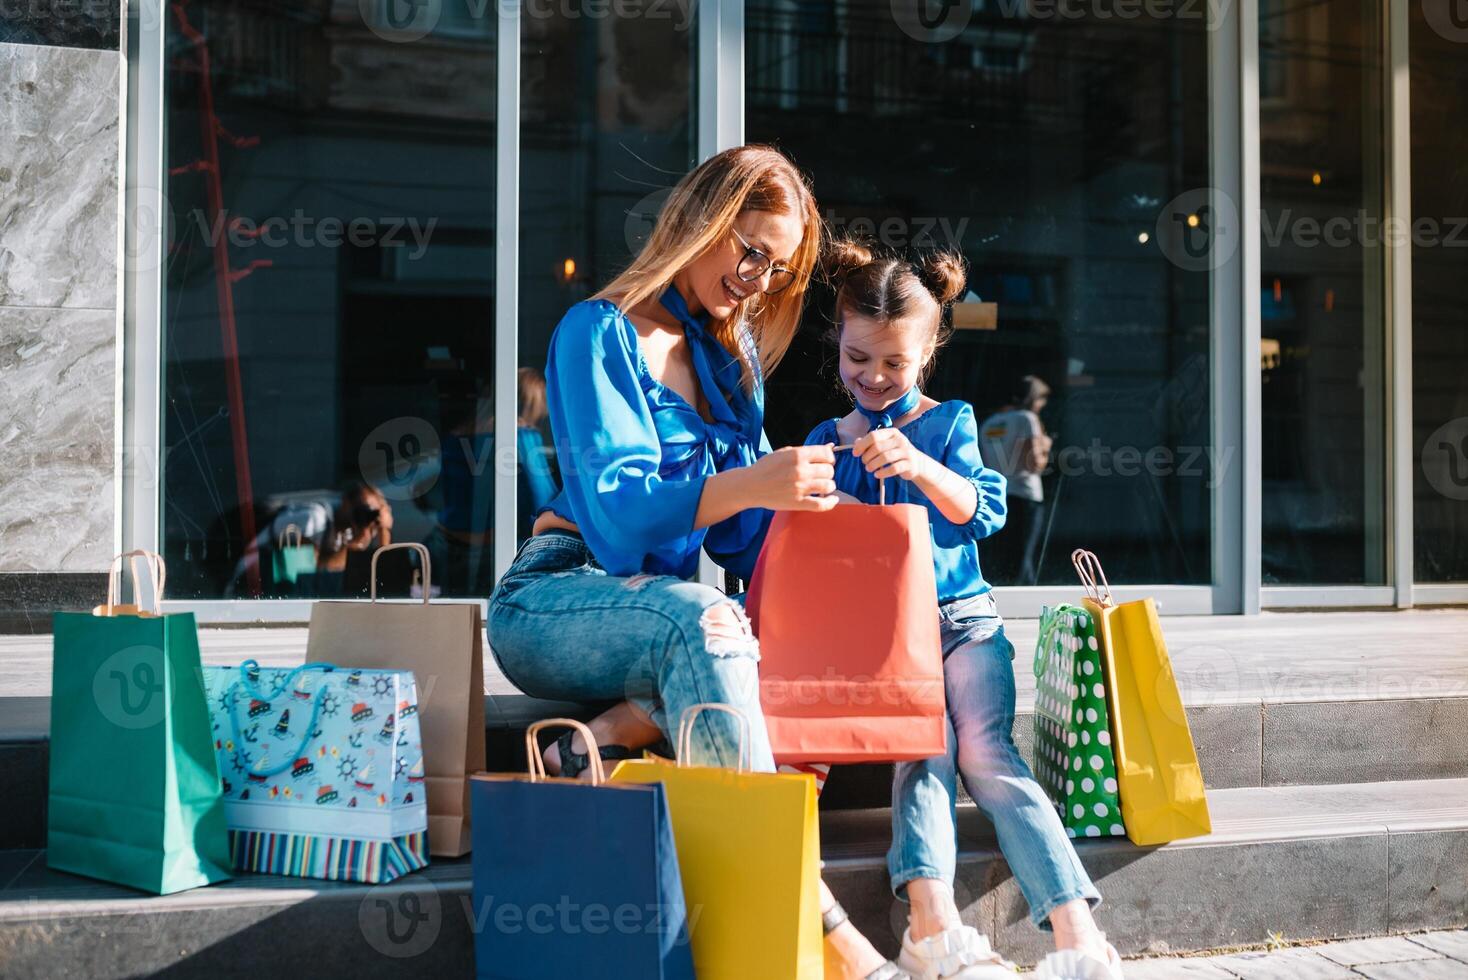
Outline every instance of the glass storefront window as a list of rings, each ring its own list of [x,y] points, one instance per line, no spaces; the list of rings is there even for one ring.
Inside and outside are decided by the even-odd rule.
[[[1037,417],[1053,444],[1030,526],[1017,521],[985,544],[985,573],[1000,586],[1076,584],[1069,553],[1079,546],[1098,551],[1113,582],[1204,584],[1211,582],[1212,491],[1238,461],[1211,440],[1210,342],[1208,26],[1200,15],[1113,17],[1089,4],[1070,5],[1082,16],[1058,16],[1058,6],[951,4],[937,20],[898,19],[906,8],[875,0],[837,5],[750,0],[746,8],[746,139],[778,144],[812,175],[817,198],[835,233],[856,235],[898,254],[952,246],[970,263],[969,293],[955,312],[956,330],[926,387],[933,398],[966,400],[991,428],[1031,376],[1050,389]],[[823,341],[830,313],[816,302],[795,345],[770,384],[769,434],[773,444],[800,443],[815,422],[851,410],[835,374],[835,351]]]
[[[582,9],[561,4],[523,7],[522,34],[519,332],[520,419],[517,541],[529,535],[532,514],[560,488],[552,439],[544,408],[544,369],[551,334],[568,308],[599,290],[626,266],[645,240],[669,189],[696,164],[694,33],[688,10],[680,5],[651,5],[639,16],[616,16],[617,6]]]
[[[1412,4],[1410,34],[1412,226],[1414,529],[1415,580],[1426,583],[1468,582],[1468,382],[1468,332],[1465,328],[1460,287],[1468,276],[1468,151],[1468,47],[1468,22],[1451,18],[1449,3]]]
[[[1260,9],[1261,93],[1260,119],[1262,323],[1262,579],[1265,584],[1377,584],[1386,582],[1386,537],[1385,270],[1388,255],[1381,236],[1384,196],[1381,1],[1327,0],[1314,4],[1264,3]]]
[[[428,544],[441,597],[485,597],[493,586],[494,434],[495,8],[466,2],[267,5],[246,0],[193,0],[167,8],[165,189],[170,235],[164,266],[161,534],[174,599],[277,598],[365,595],[371,547],[394,540]],[[920,17],[883,1],[746,0],[745,139],[779,145],[811,176],[829,228],[903,255],[954,247],[971,267],[951,337],[925,387],[934,398],[964,398],[989,427],[1033,393],[1034,421],[1053,443],[1030,515],[985,544],[986,569],[1000,586],[1071,584],[1070,550],[1095,548],[1118,583],[1210,583],[1215,489],[1241,461],[1211,440],[1212,237],[1229,202],[1210,185],[1209,19],[1203,7],[1164,4],[1133,17],[1103,16],[1103,4],[954,4]],[[1264,584],[1377,584],[1387,582],[1387,259],[1383,4],[1259,2],[1261,215],[1245,224],[1261,236],[1262,571]],[[543,401],[548,338],[565,310],[609,281],[641,246],[671,185],[697,163],[695,30],[687,5],[622,10],[575,4],[522,7],[521,120],[518,363],[497,372],[518,394],[516,541],[560,483]],[[1468,353],[1451,300],[1465,263],[1464,190],[1448,178],[1465,152],[1461,25],[1430,5],[1411,10],[1415,575],[1420,582],[1468,582],[1468,396],[1459,381]],[[818,420],[849,411],[829,343],[829,294],[814,288],[803,330],[769,387],[768,434],[775,445],[798,443]],[[382,588],[403,594],[422,587],[415,561],[396,554],[382,567]]]
[[[484,595],[492,583],[488,547],[492,469],[478,445],[492,402],[495,63],[493,8],[469,25],[453,5],[419,5],[402,20],[405,5],[265,4],[233,0],[198,0],[166,7],[166,197],[173,214],[165,269],[162,535],[173,599],[365,595],[371,546],[389,541],[426,541],[435,555],[435,595]],[[379,578],[391,595],[422,587],[415,563],[402,552],[383,560]],[[417,22],[429,7],[443,16]]]

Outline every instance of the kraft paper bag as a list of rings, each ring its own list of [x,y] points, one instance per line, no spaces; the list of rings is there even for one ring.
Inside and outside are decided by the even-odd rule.
[[[372,556],[370,601],[323,601],[312,604],[306,661],[347,664],[365,669],[410,670],[416,676],[426,775],[429,849],[433,856],[458,857],[471,849],[469,776],[486,768],[485,739],[482,618],[477,603],[431,603],[431,567],[428,549],[419,543],[397,543],[378,549]],[[422,602],[384,602],[377,599],[377,561],[384,552],[405,547],[419,552],[423,571]]]

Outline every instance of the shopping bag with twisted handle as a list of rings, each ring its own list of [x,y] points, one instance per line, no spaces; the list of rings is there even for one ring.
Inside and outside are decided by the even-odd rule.
[[[468,776],[485,768],[485,740],[482,620],[478,603],[430,602],[432,574],[428,549],[420,543],[405,542],[382,547],[372,554],[370,601],[325,601],[312,604],[306,659],[383,670],[410,670],[416,677],[424,752],[430,850],[434,856],[462,856],[470,848]],[[409,548],[418,553],[422,568],[422,600],[417,602],[379,602],[377,595],[377,562],[385,552]]]
[[[1191,733],[1163,636],[1155,602],[1150,598],[1116,604],[1099,561],[1092,552],[1077,549],[1071,559],[1087,591],[1083,606],[1095,618],[1103,660],[1123,822],[1129,840],[1139,845],[1154,845],[1212,833],[1203,779]]]
[[[387,882],[428,865],[425,777],[415,680],[412,672],[340,668],[315,662],[294,668],[264,667],[249,659],[237,667],[205,667],[216,750],[221,771],[232,861],[236,870],[369,883]]]
[[[775,760],[780,763],[840,763],[921,759],[946,753],[947,723],[941,639],[927,509],[915,504],[867,505],[849,504],[824,512],[776,512],[750,583],[746,607],[760,646],[761,702]]]
[[[607,782],[595,738],[582,723],[566,719],[550,719],[532,724],[525,735],[529,774],[478,774],[469,781],[473,813],[472,895],[477,975],[481,978],[607,978],[611,980],[692,980],[694,972],[679,861],[663,786]],[[565,726],[581,731],[591,759],[591,782],[546,777],[536,736],[543,728]]]
[[[275,549],[271,557],[272,578],[277,586],[294,589],[302,577],[315,573],[317,569],[317,556],[314,544],[304,540],[298,524],[290,523],[282,531],[277,540]]]
[[[694,962],[699,980],[747,980],[767,977],[794,980],[819,980],[823,975],[822,934],[819,909],[819,844],[815,786],[812,776],[755,773],[748,770],[749,721],[739,711],[723,704],[700,704],[686,709],[679,723],[676,763],[654,758],[621,761],[611,775],[612,782],[661,783],[667,791],[689,917]],[[700,711],[723,710],[738,716],[742,738],[738,770],[690,765],[692,728]]]
[[[53,618],[53,667],[50,729],[47,866],[162,895],[230,878],[225,821],[201,669],[196,623],[193,613],[160,613],[166,571],[162,558],[153,552],[135,551],[114,558],[109,573],[107,602],[88,613],[57,612]],[[116,580],[126,559],[133,571],[134,603],[118,604]],[[147,607],[141,603],[137,560],[146,561],[152,590]]]
[[[1095,618],[1081,606],[1063,604],[1042,609],[1034,666],[1037,694],[1034,718],[1034,774],[1059,809],[1062,821],[1070,838],[1124,835],[1113,752],[1104,668]]]

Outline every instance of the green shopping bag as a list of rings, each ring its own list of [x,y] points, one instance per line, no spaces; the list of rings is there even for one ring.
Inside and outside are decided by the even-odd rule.
[[[314,545],[303,541],[299,526],[291,522],[282,532],[272,553],[272,573],[275,584],[295,586],[301,576],[313,574],[317,569],[317,557]]]
[[[230,856],[210,719],[204,691],[196,625],[192,613],[162,615],[157,608],[164,577],[162,558],[151,552],[134,551],[115,559],[109,572],[108,602],[89,613],[56,613],[53,618],[53,670],[51,706],[47,863],[51,868],[114,882],[159,895],[229,879]],[[117,604],[114,572],[125,558],[145,558],[154,585],[152,611]]]
[[[1034,718],[1034,773],[1057,807],[1069,837],[1124,836],[1106,693],[1106,681],[1096,622],[1089,612],[1080,606],[1066,604],[1042,609],[1034,668],[1037,685],[1037,698]]]

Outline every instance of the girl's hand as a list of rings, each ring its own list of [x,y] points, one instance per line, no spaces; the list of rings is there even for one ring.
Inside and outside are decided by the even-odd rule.
[[[868,472],[874,474],[879,480],[896,475],[910,481],[921,477],[931,461],[925,454],[915,448],[904,434],[896,428],[881,428],[869,432],[856,440],[852,451],[862,462]]]
[[[834,479],[834,452],[830,444],[783,448],[765,455],[747,469],[750,481],[749,491],[756,505],[775,510],[829,510],[838,504]]]

